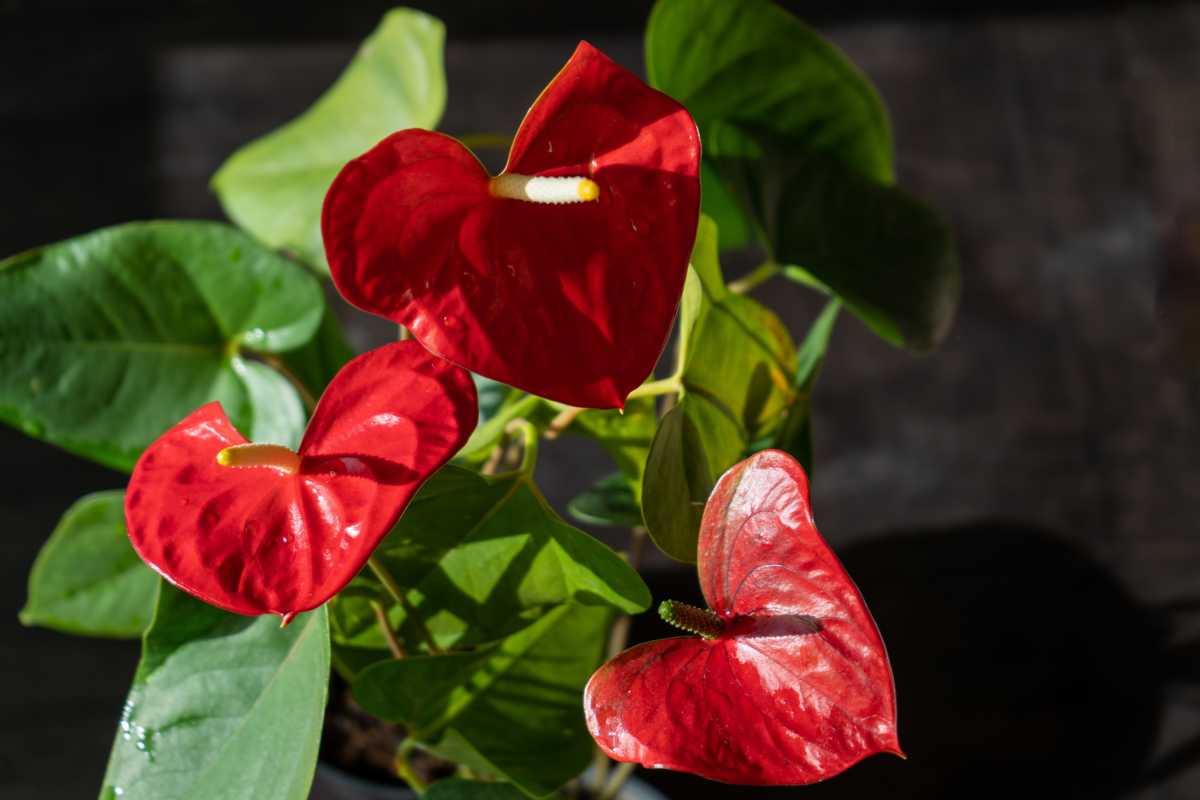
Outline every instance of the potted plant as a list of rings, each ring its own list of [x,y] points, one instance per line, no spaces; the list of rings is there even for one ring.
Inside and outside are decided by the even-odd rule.
[[[828,778],[875,752],[901,753],[888,657],[863,599],[817,531],[808,502],[810,395],[843,307],[889,342],[918,351],[934,347],[948,329],[959,290],[952,240],[939,216],[894,185],[887,113],[871,85],[838,51],[789,14],[764,0],[659,0],[646,26],[646,83],[584,42],[549,81],[510,141],[506,169],[491,176],[467,146],[498,139],[435,132],[446,99],[440,22],[411,9],[390,11],[334,86],[297,120],[234,153],[212,182],[234,225],[187,221],[132,222],[13,256],[0,264],[0,340],[0,377],[0,416],[35,437],[132,474],[126,491],[88,495],[68,510],[33,567],[23,621],[85,635],[142,637],[142,659],[120,719],[102,797],[306,798],[311,788],[333,676],[332,718],[373,739],[376,766],[433,800],[469,797],[616,796],[637,763],[742,784],[804,784]],[[619,554],[566,522],[541,494],[532,475],[541,439],[591,437],[611,455],[615,471],[568,506],[580,520],[629,528],[628,546]],[[645,546],[696,565],[707,608],[652,596],[636,570]],[[787,326],[747,292],[771,280],[797,280],[829,298],[797,344]],[[325,279],[354,307],[396,322],[399,342],[352,354],[324,297]],[[661,617],[690,635],[627,648],[629,618],[658,602]],[[721,274],[722,249],[757,251],[762,264],[733,282]],[[674,330],[674,347],[661,376],[653,373]]]

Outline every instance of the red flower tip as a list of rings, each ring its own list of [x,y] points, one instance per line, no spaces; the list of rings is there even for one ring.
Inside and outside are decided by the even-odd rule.
[[[614,759],[694,773],[713,780],[752,785],[807,784],[831,777],[873,753],[888,752],[904,757],[897,740],[895,692],[884,644],[859,592],[815,528],[809,504],[807,478],[797,461],[781,451],[763,451],[734,466],[719,480],[706,506],[699,539],[698,566],[702,591],[712,611],[673,603],[663,614],[671,622],[711,638],[674,638],[638,645],[600,667],[585,688],[584,707],[589,730],[601,749]]]
[[[466,147],[448,136],[421,130],[398,131],[346,166],[332,184],[323,208],[322,229],[333,281],[351,304],[406,326],[432,352],[486,376],[560,402],[581,407],[623,407],[626,396],[650,374],[667,339],[682,289],[698,221],[700,142],[694,121],[683,107],[583,41],[570,59],[534,102],[514,138],[505,170],[493,179]]]
[[[389,345],[355,358],[338,373],[319,402],[297,453],[277,445],[246,443],[216,402],[202,406],[154,442],[137,462],[126,496],[126,518],[130,540],[141,557],[171,582],[211,604],[242,614],[279,613],[285,626],[295,614],[320,605],[350,581],[394,523],[420,485],[462,447],[478,419],[475,390],[469,374],[409,341]]]

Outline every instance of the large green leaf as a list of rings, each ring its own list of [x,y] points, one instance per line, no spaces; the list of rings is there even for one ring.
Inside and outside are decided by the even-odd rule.
[[[325,306],[318,283],[299,267],[266,250],[234,228],[203,222],[153,222],[121,225],[0,260],[0,419],[72,452],[122,470],[130,470],[141,451],[160,434],[203,403],[218,399],[236,426],[254,439],[266,441],[295,439],[298,400],[291,386],[238,355],[239,351],[282,352],[305,344],[315,333]]]
[[[380,663],[365,670],[354,684],[354,697],[364,708],[382,718],[406,723],[413,737],[441,754],[486,773],[498,774],[534,796],[546,795],[585,769],[593,747],[584,724],[581,693],[588,678],[601,661],[611,611],[605,607],[560,605],[527,627],[501,641],[468,653],[416,657]]]
[[[726,245],[739,245],[747,232],[755,233],[777,262],[798,265],[837,293],[845,304],[886,340],[919,350],[934,346],[947,331],[958,296],[958,272],[952,240],[946,226],[930,209],[893,187],[891,134],[884,106],[871,84],[837,49],[789,13],[765,0],[658,0],[646,33],[647,70],[651,83],[684,103],[699,122],[705,146],[704,206],[730,234]]]
[[[644,519],[653,540],[669,556],[684,561],[694,561],[700,518],[708,496],[718,477],[741,457],[753,442],[777,432],[795,399],[796,348],[785,328],[775,315],[752,299],[725,290],[717,257],[717,230],[706,216],[701,222],[681,306],[681,392],[677,405],[661,420],[649,452],[641,496]]]
[[[327,620],[324,608],[298,616],[283,630],[274,616],[242,617],[213,608],[163,583],[153,623],[145,635],[141,660],[119,724],[101,796],[103,800],[151,798],[155,800],[262,800],[304,800],[315,769],[329,677],[330,655]]]
[[[568,602],[602,604],[630,614],[647,608],[652,598],[637,572],[607,546],[564,522],[551,508],[525,472],[490,478],[449,465],[438,472],[418,493],[398,523],[375,551],[374,558],[408,593],[408,597],[441,647],[462,646],[497,640],[530,623],[551,606]],[[333,614],[335,635],[340,644],[381,648],[385,645],[369,606],[369,599],[387,600],[387,595],[371,575],[364,573],[338,596]],[[393,606],[390,618],[414,650],[421,640],[401,609]]]
[[[124,493],[118,490],[87,495],[76,502],[63,516],[36,559],[30,575],[27,602],[19,617],[24,624],[42,626],[74,634],[106,637],[131,638],[140,636],[151,620],[159,578],[135,553],[127,537],[124,518]]]
[[[321,210],[326,191],[341,167],[393,132],[408,128],[434,128],[440,119],[447,99],[443,62],[444,27],[439,20],[415,10],[400,8],[387,13],[377,29],[366,39],[340,78],[304,114],[279,129],[236,151],[214,176],[212,184],[229,216],[268,245],[290,251],[321,270],[327,269],[320,227]]]

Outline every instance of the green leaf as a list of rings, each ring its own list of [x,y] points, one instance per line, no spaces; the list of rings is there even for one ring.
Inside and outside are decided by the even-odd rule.
[[[435,782],[423,796],[423,800],[525,800],[526,796],[510,784],[502,783],[489,783],[453,778]]]
[[[635,527],[643,524],[640,506],[634,488],[640,488],[640,482],[634,483],[626,474],[616,473],[599,480],[596,484],[570,501],[567,509],[572,515],[583,523],[624,527]]]
[[[840,298],[845,305],[886,341],[916,350],[930,350],[949,332],[960,293],[960,276],[952,233],[943,220],[925,204],[896,188],[879,184],[829,161],[794,163],[770,157],[767,162],[775,187],[766,191],[779,198],[768,212],[776,219],[774,235],[776,258],[799,265]]]
[[[812,392],[824,360],[840,307],[836,299],[828,302],[811,326],[807,335],[800,348],[795,384],[797,395],[782,425],[776,435],[765,445],[786,451],[799,461],[811,479],[812,473],[811,404]]]
[[[272,247],[288,250],[322,271],[327,270],[320,228],[321,209],[326,191],[341,168],[391,133],[408,128],[434,128],[440,120],[447,99],[443,60],[444,26],[437,19],[412,9],[400,8],[387,13],[376,30],[366,39],[340,78],[304,114],[275,131],[248,144],[233,154],[214,176],[211,184],[230,218]]]
[[[239,351],[280,352],[300,346],[313,337],[325,306],[318,283],[300,268],[254,243],[250,238],[229,226],[198,222],[153,222],[121,225],[23,253],[0,262],[0,419],[44,440],[117,469],[130,470],[141,451],[170,426],[207,401],[219,400],[236,426],[252,437],[292,438],[297,400],[293,389],[235,355]]]
[[[885,109],[872,85],[837,49],[789,13],[765,0],[731,3],[720,0],[658,0],[646,33],[647,68],[651,83],[684,103],[700,124],[705,147],[704,206],[729,232],[727,246],[741,243],[744,231],[757,231],[775,262],[798,265],[833,291],[880,336],[893,343],[920,350],[934,346],[947,332],[958,297],[958,270],[951,235],[936,213],[894,187],[891,134]]]
[[[139,637],[151,620],[159,577],[139,559],[127,537],[124,518],[124,494],[119,490],[91,494],[80,499],[64,514],[35,561],[30,575],[28,599],[19,617],[23,624],[41,626],[72,634],[120,638]]]
[[[694,562],[699,524],[708,495],[719,476],[740,459],[754,441],[775,434],[795,400],[796,349],[786,329],[772,312],[749,298],[726,291],[717,258],[717,230],[710,220],[702,218],[681,306],[681,391],[678,403],[660,422],[648,455],[641,498],[644,520],[654,542],[668,555],[681,561]]]
[[[439,471],[418,493],[398,523],[375,551],[374,558],[407,591],[409,600],[426,623],[440,647],[457,647],[497,640],[529,624],[548,607],[568,602],[605,605],[630,614],[646,609],[651,595],[637,572],[607,546],[564,522],[550,507],[529,476],[523,473],[488,478],[450,465]],[[385,644],[368,605],[370,586],[381,601],[388,597],[372,576],[365,573],[337,598],[335,633],[339,644],[382,648]],[[414,651],[421,640],[400,608],[391,608],[391,619]]]
[[[500,775],[534,796],[546,795],[586,768],[593,746],[584,724],[581,697],[583,686],[601,661],[611,612],[604,607],[570,605],[557,606],[533,624],[497,643],[466,653],[415,657],[381,663],[365,670],[354,684],[354,697],[366,710],[385,719],[406,723],[413,738],[446,757],[464,762],[473,768]]]
[[[299,616],[283,630],[274,616],[244,617],[213,608],[163,583],[153,623],[145,635],[141,660],[118,728],[101,798],[140,797],[179,800],[262,800],[305,800],[316,765],[329,677],[330,655],[326,613],[323,608]]]

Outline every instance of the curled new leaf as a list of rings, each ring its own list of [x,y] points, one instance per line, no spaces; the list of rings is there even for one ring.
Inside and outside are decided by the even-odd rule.
[[[693,119],[681,105],[651,88],[584,42],[536,101],[516,134],[504,172],[493,179],[470,151],[451,137],[420,130],[400,130],[345,167],[326,196],[322,224],[327,257],[337,289],[355,306],[405,325],[431,351],[482,375],[561,402],[588,407],[618,407],[651,372],[667,338],[682,289],[698,219],[700,142]]]
[[[475,392],[469,373],[428,354],[416,342],[400,342],[369,352],[346,365],[325,390],[296,454],[278,445],[248,445],[216,402],[203,406],[158,439],[139,459],[125,498],[129,537],[141,557],[181,588],[214,605],[242,614],[278,613],[286,618],[321,604],[347,583],[361,568],[422,483],[460,449],[477,420]]]
[[[591,736],[614,759],[696,773],[712,780],[757,785],[812,783],[832,776],[872,753],[899,753],[894,687],[884,645],[859,592],[815,528],[809,507],[807,478],[797,462],[781,451],[763,451],[736,465],[719,480],[707,504],[700,533],[698,566],[702,591],[712,611],[665,603],[664,617],[704,638],[672,638],[636,646],[604,665],[592,677],[585,692],[585,711]]]

